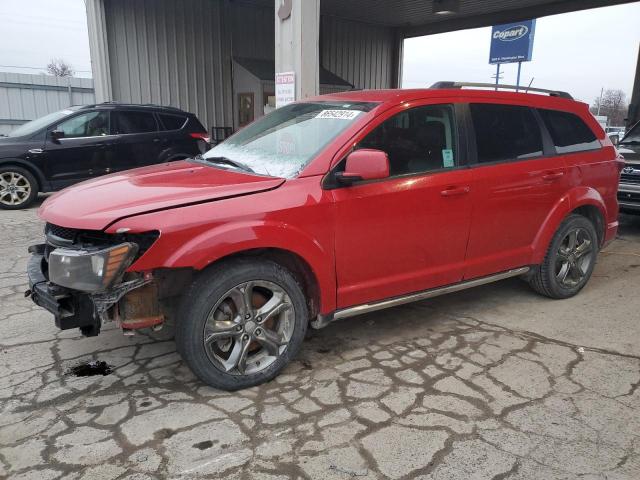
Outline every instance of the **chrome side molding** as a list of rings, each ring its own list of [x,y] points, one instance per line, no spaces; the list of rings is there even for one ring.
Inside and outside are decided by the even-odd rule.
[[[526,266],[492,275],[445,286],[414,293],[399,297],[392,298],[376,302],[359,305],[338,310],[328,315],[320,315],[311,322],[311,326],[316,329],[322,328],[334,321],[401,305],[431,298],[491,283],[513,277],[522,275],[530,271],[530,267]]]

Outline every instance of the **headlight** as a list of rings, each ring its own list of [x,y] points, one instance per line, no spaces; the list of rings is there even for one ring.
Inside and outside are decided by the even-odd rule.
[[[133,243],[123,243],[112,247],[95,251],[66,249],[62,248],[55,249],[49,256],[49,280],[55,284],[72,289],[91,293],[105,291],[117,280],[132,262],[138,250],[138,246]]]

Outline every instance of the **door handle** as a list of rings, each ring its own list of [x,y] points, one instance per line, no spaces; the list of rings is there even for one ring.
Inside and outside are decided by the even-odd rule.
[[[464,187],[451,187],[444,190],[440,192],[442,196],[448,197],[451,196],[455,196],[468,194],[470,190],[470,186],[466,186]]]
[[[30,149],[29,148],[28,153],[35,154],[39,154],[43,153],[43,149],[37,148],[33,148],[35,149]]]
[[[564,176],[564,172],[551,172],[542,176],[543,180],[548,181],[552,181],[557,180],[563,177]]]

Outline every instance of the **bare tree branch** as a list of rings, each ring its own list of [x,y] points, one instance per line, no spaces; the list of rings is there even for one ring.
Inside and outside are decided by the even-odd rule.
[[[74,76],[74,71],[71,65],[61,59],[53,58],[47,66],[47,73],[54,76],[61,77],[69,77]]]

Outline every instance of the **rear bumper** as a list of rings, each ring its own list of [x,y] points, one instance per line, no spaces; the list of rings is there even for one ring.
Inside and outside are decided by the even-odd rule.
[[[98,335],[101,323],[95,312],[93,302],[87,294],[69,290],[49,282],[45,273],[44,245],[37,245],[30,248],[31,256],[28,263],[27,269],[29,285],[29,289],[27,293],[35,304],[45,309],[53,314],[56,326],[63,330],[75,328],[81,328],[85,335]]]

